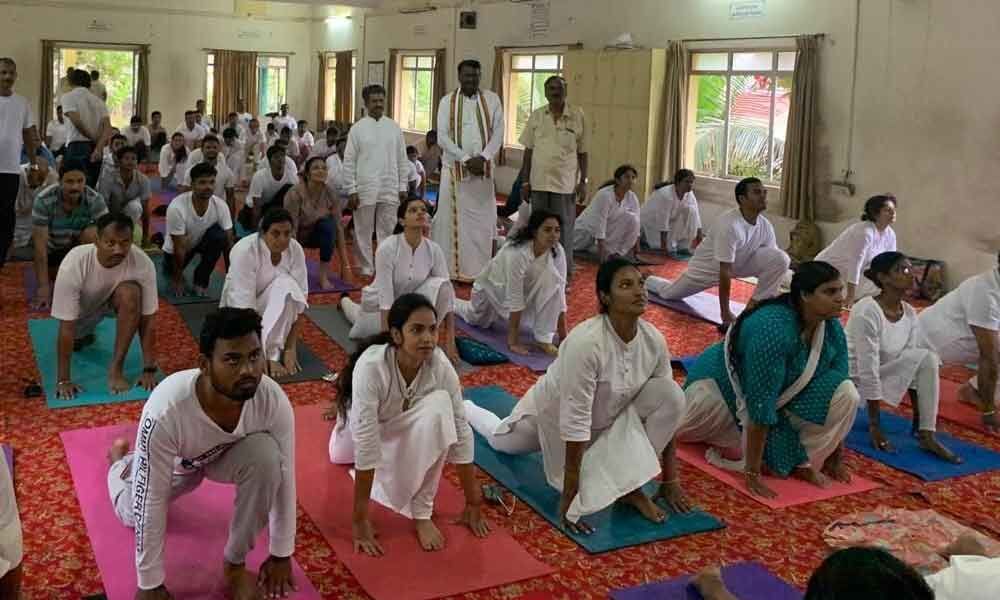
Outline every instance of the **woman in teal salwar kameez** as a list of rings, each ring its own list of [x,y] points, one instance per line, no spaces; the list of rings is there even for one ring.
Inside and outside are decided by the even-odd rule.
[[[704,442],[716,448],[708,451],[707,459],[718,466],[743,470],[748,490],[757,495],[774,498],[776,494],[761,481],[762,468],[770,474],[782,477],[792,475],[823,487],[829,485],[829,477],[845,482],[851,479],[842,461],[842,443],[852,426],[860,399],[849,377],[846,337],[838,319],[844,302],[844,286],[837,269],[824,262],[803,262],[792,281],[791,292],[770,300],[742,313],[723,342],[708,348],[691,367],[684,387],[689,409],[676,439],[681,442]],[[718,448],[741,454],[743,458],[735,462],[721,457]]]

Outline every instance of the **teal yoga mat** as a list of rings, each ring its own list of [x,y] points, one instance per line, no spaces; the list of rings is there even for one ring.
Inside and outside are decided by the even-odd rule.
[[[631,546],[703,532],[721,529],[726,525],[710,514],[700,511],[680,515],[671,513],[663,524],[651,523],[630,507],[615,505],[585,519],[596,531],[588,536],[575,535],[563,529],[558,513],[560,492],[548,485],[543,469],[541,454],[509,455],[494,451],[478,432],[475,436],[475,463],[483,469],[524,502],[529,505],[550,523],[590,553],[594,554]],[[515,398],[497,386],[465,388],[465,397],[481,407],[488,409],[502,418],[510,414],[516,402]],[[652,495],[656,484],[647,484],[645,491]]]
[[[174,295],[170,279],[163,271],[163,254],[151,257],[156,268],[158,294],[170,304],[177,305],[208,303],[218,305],[225,281],[225,275],[213,269],[207,296],[185,296],[179,297]],[[194,271],[201,259],[200,255],[194,258],[184,271],[185,280],[190,287],[193,283]]]
[[[104,318],[95,329],[96,342],[78,352],[73,352],[71,362],[71,379],[83,388],[82,392],[71,400],[56,399],[58,370],[57,361],[57,342],[59,320],[49,319],[29,319],[28,325],[36,360],[41,376],[48,408],[67,408],[147,399],[150,393],[138,386],[123,394],[111,394],[107,386],[107,369],[112,359],[116,329],[116,319]],[[131,381],[137,381],[142,371],[142,358],[139,338],[137,334],[131,342],[125,361],[125,377]]]

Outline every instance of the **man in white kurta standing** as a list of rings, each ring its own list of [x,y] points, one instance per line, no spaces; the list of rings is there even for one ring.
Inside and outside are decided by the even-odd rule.
[[[385,91],[381,84],[364,87],[362,94],[366,107],[366,116],[352,126],[349,132],[342,170],[343,185],[349,196],[348,206],[353,210],[356,243],[355,250],[362,276],[371,276],[374,271],[372,236],[374,231],[379,243],[392,234],[397,221],[396,212],[400,201],[406,198],[409,167],[402,131],[397,123],[384,115]]]
[[[468,59],[458,65],[460,88],[442,98],[438,109],[437,122],[438,139],[444,149],[438,207],[432,226],[432,237],[444,250],[452,279],[473,281],[486,266],[491,258],[495,234],[496,208],[493,159],[502,147],[504,126],[503,107],[500,99],[494,92],[480,89],[481,67],[479,61]]]

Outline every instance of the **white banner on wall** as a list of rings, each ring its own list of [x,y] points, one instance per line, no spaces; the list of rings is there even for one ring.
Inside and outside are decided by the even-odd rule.
[[[539,0],[532,3],[530,16],[529,35],[531,40],[544,40],[548,35],[550,27],[550,5],[548,0]]]
[[[730,19],[738,19],[762,17],[766,15],[766,0],[731,0],[730,5]]]

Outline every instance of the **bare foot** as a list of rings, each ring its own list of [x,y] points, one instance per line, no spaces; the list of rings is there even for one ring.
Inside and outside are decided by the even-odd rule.
[[[537,343],[538,348],[543,352],[549,355],[554,356],[558,355],[558,347],[553,344],[549,343]]]
[[[426,551],[437,551],[443,549],[445,544],[445,540],[442,534],[430,519],[415,519],[414,521],[416,532],[421,548]]]
[[[722,578],[721,571],[721,567],[716,565],[704,568],[692,577],[691,583],[706,600],[724,600],[735,599],[727,589]]]
[[[828,488],[830,485],[830,481],[828,477],[822,473],[811,468],[803,467],[798,467],[793,470],[792,475],[796,478],[821,488]]]
[[[944,460],[953,464],[961,464],[963,459],[942,445],[940,443],[932,431],[921,430],[917,435],[919,447],[924,450]]]
[[[895,449],[886,437],[880,427],[869,425],[869,434],[870,440],[874,448],[880,451],[891,453],[895,453]]]
[[[113,394],[121,394],[127,392],[132,386],[129,382],[123,375],[120,370],[109,371],[108,378],[108,389]]]
[[[979,539],[969,534],[963,534],[940,552],[946,559],[957,555],[978,556],[986,556],[986,551]]]
[[[206,296],[208,295],[207,288],[199,286],[194,286],[193,288],[193,292],[195,296]]]
[[[284,366],[279,361],[269,360],[267,365],[268,369],[268,373],[270,377],[275,378],[279,378],[288,375],[288,373]]]
[[[117,462],[123,458],[129,451],[130,443],[126,438],[117,438],[112,443],[107,452],[107,458],[110,464]]]
[[[982,410],[980,402],[980,397],[978,391],[967,382],[960,386],[958,393],[958,398],[959,402],[972,406],[978,410]]]
[[[233,565],[225,562],[224,567],[224,577],[229,597],[235,600],[261,600],[263,597],[256,584],[256,577],[246,569],[244,565]]]
[[[319,277],[319,285],[320,289],[328,289],[331,285],[328,276],[323,275]]]
[[[659,507],[647,496],[643,493],[641,489],[637,489],[624,496],[619,499],[620,502],[631,506],[641,513],[647,519],[655,523],[662,523],[666,518],[665,512]]]
[[[293,375],[301,371],[301,367],[297,358],[297,351],[285,351],[282,363],[282,365],[285,370],[287,375]]]

